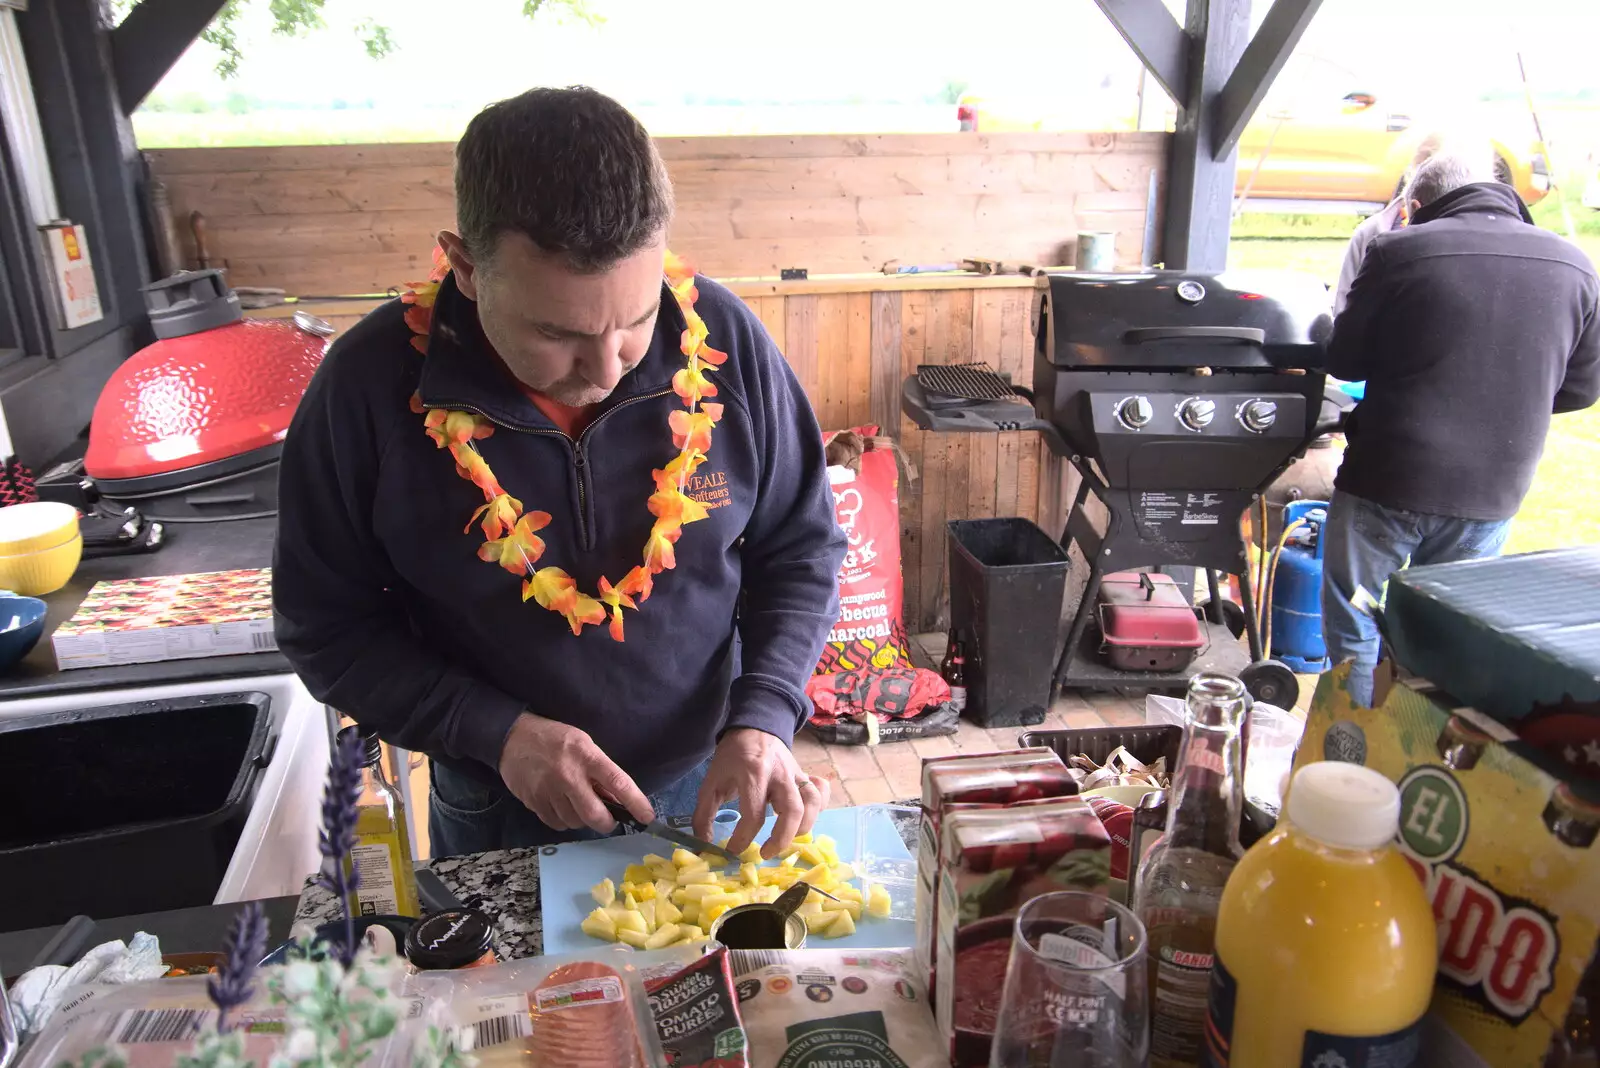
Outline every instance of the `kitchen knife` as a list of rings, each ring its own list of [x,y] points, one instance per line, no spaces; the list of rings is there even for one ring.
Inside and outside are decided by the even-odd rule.
[[[623,829],[630,833],[643,833],[671,842],[688,850],[701,854],[713,854],[732,864],[742,863],[739,855],[671,827],[659,819],[646,824],[634,818],[620,806],[606,801],[607,810]]]

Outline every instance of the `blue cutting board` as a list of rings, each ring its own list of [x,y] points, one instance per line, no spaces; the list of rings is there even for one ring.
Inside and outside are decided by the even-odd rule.
[[[651,836],[640,834],[541,848],[539,875],[545,954],[562,954],[597,948],[605,944],[584,934],[579,927],[584,917],[596,907],[589,890],[607,876],[618,883],[626,866],[640,861],[646,853],[668,856],[676,846]],[[855,934],[834,940],[808,935],[808,947],[853,948],[892,948],[912,946],[915,926],[910,919],[877,919],[863,915]],[[841,860],[848,862],[857,855],[858,808],[827,809],[819,816],[812,833],[829,835],[835,840]],[[911,858],[886,811],[871,811],[866,821],[867,852],[882,858]],[[756,841],[765,841],[776,817],[770,814]]]

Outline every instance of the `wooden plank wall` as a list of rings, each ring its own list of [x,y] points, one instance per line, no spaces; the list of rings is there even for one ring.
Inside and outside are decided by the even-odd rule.
[[[926,264],[974,256],[1045,265],[1071,264],[1069,249],[1079,229],[1116,230],[1119,264],[1138,263],[1152,172],[1162,164],[1168,135],[1160,133],[1021,133],[999,134],[673,138],[658,141],[675,183],[679,206],[671,234],[673,247],[715,278],[770,277],[789,267],[805,267],[812,275],[877,271],[887,260]],[[232,284],[277,287],[302,296],[382,292],[426,274],[434,232],[453,224],[453,146],[449,144],[382,145],[161,150],[149,152],[154,172],[165,184],[191,261],[190,212],[204,214],[212,265],[227,264]],[[849,329],[849,316],[813,322],[817,330]]]
[[[900,485],[902,566],[905,588],[905,624],[914,633],[946,629],[949,603],[945,523],[951,519],[1020,515],[1058,536],[1064,520],[1063,466],[1035,434],[1016,432],[989,435],[925,434],[900,414],[900,383],[921,364],[984,361],[1011,373],[1017,383],[1031,383],[1033,342],[1031,315],[1033,289],[1022,279],[971,280],[964,289],[882,289],[893,282],[880,278],[857,291],[787,292],[783,283],[737,284],[733,287],[760,318],[795,371],[826,430],[876,423],[897,440],[918,477]],[[342,329],[373,305],[367,302],[309,307]],[[283,308],[255,314],[283,315]]]

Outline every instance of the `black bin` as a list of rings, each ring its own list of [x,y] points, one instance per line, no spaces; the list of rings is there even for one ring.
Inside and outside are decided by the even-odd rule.
[[[6,925],[17,929],[61,923],[79,913],[102,918],[210,904],[227,870],[275,741],[269,698],[261,693],[234,693],[95,707],[0,723],[0,893]]]
[[[1041,723],[1052,697],[1052,676],[1059,648],[1057,643],[1069,560],[1059,543],[1033,523],[1020,517],[948,521],[951,625],[965,646],[968,701],[965,715],[984,727],[1008,727]]]

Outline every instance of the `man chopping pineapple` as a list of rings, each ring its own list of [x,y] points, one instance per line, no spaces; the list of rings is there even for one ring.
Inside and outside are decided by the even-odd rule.
[[[756,317],[723,287],[695,275],[664,246],[674,198],[665,169],[642,125],[616,102],[590,89],[539,89],[489,107],[472,121],[457,148],[457,231],[440,233],[434,278],[372,313],[337,341],[305,394],[283,447],[274,588],[277,640],[313,694],[395,745],[431,756],[430,834],[436,856],[556,842],[614,831],[608,800],[641,820],[694,813],[696,834],[708,838],[715,809],[736,800],[744,814],[729,845],[737,853],[754,839],[769,804],[777,820],[762,855],[772,857],[812,824],[827,800],[827,783],[802,773],[789,747],[810,709],[802,690],[836,616],[836,573],[846,546],[836,525],[819,428],[800,386]]]

